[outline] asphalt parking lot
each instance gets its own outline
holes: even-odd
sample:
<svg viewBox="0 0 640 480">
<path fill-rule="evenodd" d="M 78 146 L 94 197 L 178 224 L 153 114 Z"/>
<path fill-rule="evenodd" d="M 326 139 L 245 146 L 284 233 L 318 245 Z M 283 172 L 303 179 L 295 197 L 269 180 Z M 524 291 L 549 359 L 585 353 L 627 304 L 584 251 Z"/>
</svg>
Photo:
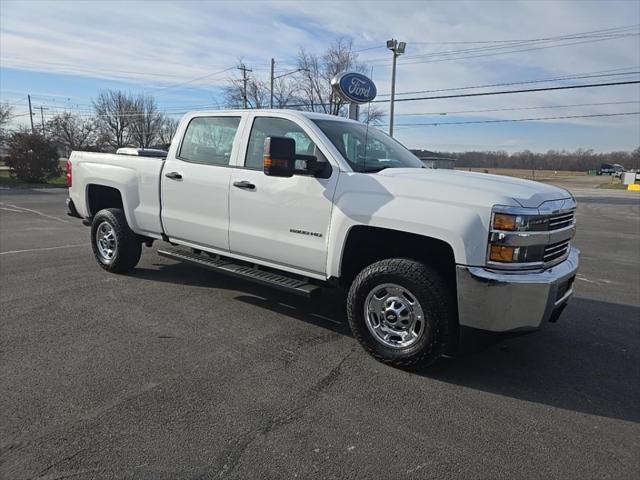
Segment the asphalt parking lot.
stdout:
<svg viewBox="0 0 640 480">
<path fill-rule="evenodd" d="M 126 277 L 105 273 L 93 260 L 86 226 L 64 214 L 65 190 L 0 190 L 0 416 L 0 477 L 8 479 L 111 478 L 182 479 L 237 478 L 640 478 L 640 195 L 616 191 L 574 190 L 579 203 L 577 245 L 583 253 L 576 294 L 558 323 L 532 335 L 515 338 L 466 357 L 444 360 L 431 370 L 410 372 L 386 367 L 365 354 L 349 333 L 338 292 L 328 292 L 313 302 L 161 258 L 146 248 L 137 270 Z"/>
</svg>

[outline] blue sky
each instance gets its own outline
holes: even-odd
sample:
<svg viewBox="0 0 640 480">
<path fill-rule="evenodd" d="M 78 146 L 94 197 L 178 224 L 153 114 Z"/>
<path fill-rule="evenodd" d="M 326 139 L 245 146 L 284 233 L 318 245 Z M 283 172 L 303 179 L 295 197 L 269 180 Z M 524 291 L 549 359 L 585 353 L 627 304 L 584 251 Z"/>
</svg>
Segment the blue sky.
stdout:
<svg viewBox="0 0 640 480">
<path fill-rule="evenodd" d="M 373 67 L 372 75 L 381 96 L 390 91 L 391 54 L 384 48 L 384 41 L 392 37 L 408 42 L 407 53 L 399 58 L 397 92 L 408 92 L 544 79 L 583 74 L 617 75 L 526 85 L 532 87 L 640 79 L 640 59 L 640 1 L 405 2 L 323 2 L 319 1 L 257 2 L 158 2 L 0 1 L 0 101 L 13 104 L 17 122 L 28 122 L 26 95 L 30 92 L 34 107 L 44 106 L 45 119 L 65 110 L 89 116 L 92 98 L 102 89 L 116 88 L 155 95 L 163 111 L 178 117 L 188 109 L 223 106 L 222 88 L 237 72 L 233 68 L 240 58 L 261 78 L 268 79 L 269 59 L 274 56 L 279 73 L 292 69 L 300 46 L 319 54 L 338 36 L 351 35 L 361 60 Z M 640 115 L 566 119 L 540 122 L 423 126 L 406 126 L 413 123 L 455 122 L 640 112 L 640 86 L 635 85 L 512 95 L 397 103 L 396 137 L 410 147 L 438 150 L 533 150 L 590 148 L 597 151 L 630 150 L 640 145 Z M 539 43 L 524 42 L 511 53 L 488 56 L 501 50 L 467 50 L 500 45 L 496 41 L 538 39 L 607 29 L 628 26 L 615 37 L 581 37 L 571 41 Z M 451 56 L 456 49 L 470 52 Z"/>
</svg>

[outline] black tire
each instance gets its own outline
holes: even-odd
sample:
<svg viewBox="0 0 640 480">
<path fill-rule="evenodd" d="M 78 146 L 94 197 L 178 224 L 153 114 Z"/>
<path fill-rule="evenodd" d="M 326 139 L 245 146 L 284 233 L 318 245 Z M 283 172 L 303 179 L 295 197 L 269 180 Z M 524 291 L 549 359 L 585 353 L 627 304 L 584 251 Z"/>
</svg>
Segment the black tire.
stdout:
<svg viewBox="0 0 640 480">
<path fill-rule="evenodd" d="M 440 358 L 448 349 L 456 329 L 456 313 L 454 293 L 439 273 L 428 265 L 410 259 L 394 258 L 376 262 L 363 269 L 350 286 L 347 301 L 347 313 L 350 326 L 354 335 L 368 353 L 381 362 L 397 367 L 424 366 L 430 365 Z M 424 315 L 422 334 L 415 343 L 407 347 L 391 347 L 384 344 L 374 336 L 368 327 L 365 315 L 365 304 L 368 294 L 382 284 L 396 284 L 409 290 L 419 303 Z"/>
<path fill-rule="evenodd" d="M 129 271 L 137 265 L 141 255 L 141 242 L 136 235 L 129 227 L 124 213 L 122 209 L 114 208 L 100 210 L 95 216 L 92 223 L 91 232 L 91 243 L 95 258 L 100 266 L 107 271 L 114 273 L 124 273 Z M 112 229 L 116 242 L 116 247 L 111 259 L 102 254 L 98 245 L 97 235 L 98 229 L 104 223 L 108 224 Z"/>
</svg>

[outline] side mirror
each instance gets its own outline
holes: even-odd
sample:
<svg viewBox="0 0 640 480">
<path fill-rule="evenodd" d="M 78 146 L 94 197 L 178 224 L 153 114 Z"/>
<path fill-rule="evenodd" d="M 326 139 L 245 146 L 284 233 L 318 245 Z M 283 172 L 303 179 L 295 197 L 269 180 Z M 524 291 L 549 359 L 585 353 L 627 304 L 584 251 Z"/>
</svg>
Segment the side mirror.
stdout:
<svg viewBox="0 0 640 480">
<path fill-rule="evenodd" d="M 313 155 L 306 155 L 300 154 L 296 155 L 296 168 L 295 173 L 299 173 L 309 175 L 320 178 L 329 178 L 331 175 L 331 167 L 329 163 L 321 152 L 317 151 L 320 155 L 319 156 Z"/>
<path fill-rule="evenodd" d="M 266 137 L 264 146 L 263 167 L 264 175 L 282 177 L 292 177 L 294 173 L 296 156 L 295 153 L 295 139 L 284 137 Z"/>
</svg>

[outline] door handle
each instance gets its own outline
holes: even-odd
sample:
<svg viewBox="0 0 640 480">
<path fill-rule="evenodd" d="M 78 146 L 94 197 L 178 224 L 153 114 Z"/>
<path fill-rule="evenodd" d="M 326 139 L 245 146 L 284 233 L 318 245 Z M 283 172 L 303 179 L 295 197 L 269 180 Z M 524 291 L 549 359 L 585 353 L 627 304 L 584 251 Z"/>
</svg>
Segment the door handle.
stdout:
<svg viewBox="0 0 640 480">
<path fill-rule="evenodd" d="M 256 186 L 248 181 L 236 181 L 238 182 L 233 182 L 233 186 L 243 189 L 252 190 L 254 190 Z"/>
<path fill-rule="evenodd" d="M 176 172 L 169 172 L 165 174 L 166 177 L 174 180 L 178 180 L 182 179 L 182 175 L 180 173 Z"/>
</svg>

